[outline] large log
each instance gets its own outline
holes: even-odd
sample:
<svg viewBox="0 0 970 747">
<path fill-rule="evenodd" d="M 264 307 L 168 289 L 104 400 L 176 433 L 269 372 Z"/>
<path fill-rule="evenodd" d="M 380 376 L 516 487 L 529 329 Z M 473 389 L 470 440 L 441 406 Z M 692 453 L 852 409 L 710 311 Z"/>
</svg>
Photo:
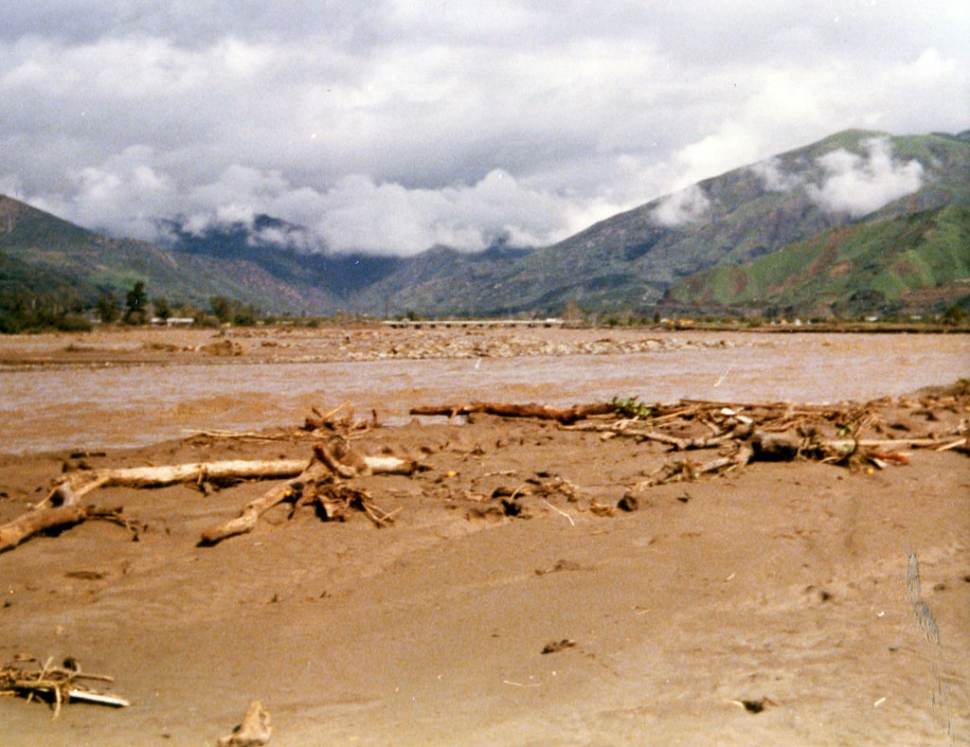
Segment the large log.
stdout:
<svg viewBox="0 0 970 747">
<path fill-rule="evenodd" d="M 75 500 L 100 487 L 121 485 L 132 487 L 158 487 L 187 482 L 219 481 L 250 479 L 280 479 L 298 476 L 309 466 L 310 460 L 301 459 L 248 461 L 242 460 L 180 464 L 176 465 L 79 471 L 73 474 L 70 481 Z M 353 455 L 354 474 L 411 474 L 421 466 L 412 460 L 395 457 L 367 456 Z"/>
<path fill-rule="evenodd" d="M 71 479 L 74 495 L 79 498 L 99 487 L 119 485 L 134 487 L 157 487 L 186 482 L 220 481 L 235 479 L 279 479 L 298 475 L 308 466 L 309 460 L 261 460 L 253 461 L 237 460 L 195 463 L 150 467 L 122 468 L 75 472 Z"/>
<path fill-rule="evenodd" d="M 126 527 L 136 534 L 145 528 L 140 522 L 125 519 L 121 514 L 121 509 L 102 509 L 95 506 L 86 506 L 73 504 L 55 507 L 37 508 L 0 527 L 0 552 L 12 549 L 32 536 L 55 529 L 65 529 L 91 519 L 108 520 Z"/>
<path fill-rule="evenodd" d="M 88 508 L 76 504 L 57 507 L 36 509 L 0 527 L 0 552 L 12 549 L 25 540 L 37 534 L 53 529 L 70 527 L 85 521 L 89 516 Z"/>
</svg>

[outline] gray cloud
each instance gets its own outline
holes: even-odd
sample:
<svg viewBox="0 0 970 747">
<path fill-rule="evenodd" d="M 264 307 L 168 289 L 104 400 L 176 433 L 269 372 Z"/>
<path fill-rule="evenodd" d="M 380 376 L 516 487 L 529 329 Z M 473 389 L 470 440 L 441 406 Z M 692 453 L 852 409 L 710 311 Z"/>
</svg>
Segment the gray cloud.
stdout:
<svg viewBox="0 0 970 747">
<path fill-rule="evenodd" d="M 355 2 L 287 0 L 270 4 L 236 1 L 65 0 L 56 4 L 6 0 L 0 20 L 0 188 L 89 227 L 157 239 L 157 218 L 185 217 L 200 226 L 264 212 L 308 227 L 307 245 L 407 254 L 444 242 L 472 252 L 501 235 L 521 244 L 547 244 L 600 219 L 728 170 L 854 126 L 901 133 L 966 130 L 970 118 L 969 9 L 948 0 L 760 3 L 747 0 L 677 4 L 633 1 L 470 0 L 459 5 L 438 0 Z M 841 171 L 834 161 L 818 200 L 853 174 L 869 194 L 876 188 L 858 174 L 885 175 L 868 161 Z"/>
</svg>

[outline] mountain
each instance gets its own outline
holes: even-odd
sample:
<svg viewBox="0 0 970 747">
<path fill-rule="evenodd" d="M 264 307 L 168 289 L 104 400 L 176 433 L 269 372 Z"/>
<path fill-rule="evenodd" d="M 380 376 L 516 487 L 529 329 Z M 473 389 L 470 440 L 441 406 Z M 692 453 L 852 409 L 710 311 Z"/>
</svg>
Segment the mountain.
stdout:
<svg viewBox="0 0 970 747">
<path fill-rule="evenodd" d="M 380 316 L 413 313 L 426 316 L 468 315 L 559 314 L 570 303 L 592 312 L 648 312 L 660 307 L 757 313 L 775 309 L 814 315 L 936 311 L 956 301 L 970 306 L 970 228 L 970 132 L 898 137 L 872 131 L 850 130 L 758 163 L 736 169 L 609 218 L 557 244 L 532 250 L 497 245 L 474 255 L 439 246 L 410 258 L 331 254 L 312 243 L 306 230 L 269 216 L 258 216 L 254 222 L 193 231 L 174 221 L 163 226 L 172 239 L 166 246 L 104 237 L 12 199 L 0 195 L 0 311 L 25 294 L 54 296 L 83 306 L 106 290 L 121 296 L 140 279 L 151 296 L 205 308 L 216 294 L 236 299 L 270 313 L 329 315 L 344 311 Z"/>
<path fill-rule="evenodd" d="M 673 297 L 689 305 L 699 289 L 695 281 L 688 285 L 685 280 L 714 267 L 744 267 L 787 247 L 797 253 L 799 244 L 840 228 L 970 203 L 970 133 L 900 137 L 855 129 L 702 182 L 678 194 L 663 197 L 599 223 L 570 238 L 511 261 L 480 267 L 468 258 L 441 258 L 438 272 L 425 271 L 420 277 L 391 275 L 378 284 L 393 308 L 412 308 L 427 314 L 447 314 L 459 309 L 471 314 L 557 313 L 570 301 L 589 311 L 642 310 L 661 301 L 669 289 L 676 288 Z M 951 283 L 959 278 L 947 274 L 923 278 L 913 283 Z M 873 251 L 892 251 L 890 232 L 880 250 L 878 238 L 872 238 Z M 733 305 L 722 282 L 718 302 Z M 759 302 L 776 303 L 770 294 Z M 959 273 L 959 262 L 949 269 Z"/>
<path fill-rule="evenodd" d="M 168 220 L 164 227 L 172 239 L 169 247 L 179 253 L 234 262 L 245 261 L 261 268 L 304 295 L 322 293 L 334 309 L 352 303 L 355 294 L 379 281 L 396 270 L 401 263 L 400 258 L 358 254 L 333 254 L 308 248 L 312 243 L 306 231 L 300 227 L 266 215 L 257 215 L 251 225 L 240 222 L 212 227 L 193 232 L 176 222 Z"/>
<path fill-rule="evenodd" d="M 853 316 L 876 313 L 921 313 L 959 302 L 970 308 L 970 131 L 953 136 L 939 134 L 923 137 L 893 138 L 895 158 L 920 164 L 924 175 L 921 188 L 872 212 L 790 244 L 769 255 L 746 263 L 724 263 L 676 283 L 667 291 L 664 301 L 721 312 L 727 307 L 817 316 Z"/>
<path fill-rule="evenodd" d="M 256 306 L 266 312 L 305 311 L 309 313 L 331 313 L 340 308 L 338 301 L 314 289 L 296 290 L 283 279 L 246 257 L 233 260 L 172 250 L 155 244 L 125 239 L 107 238 L 0 194 L 0 307 L 9 307 L 25 294 L 43 299 L 58 298 L 66 305 L 91 305 L 103 292 L 111 293 L 120 298 L 138 281 L 144 282 L 151 297 L 166 296 L 173 305 L 189 304 L 206 309 L 212 296 L 223 296 Z"/>
<path fill-rule="evenodd" d="M 454 278 L 468 274 L 471 282 L 483 282 L 496 270 L 528 255 L 532 250 L 497 244 L 479 253 L 462 253 L 446 247 L 434 247 L 414 257 L 395 257 L 368 255 L 360 253 L 336 254 L 320 250 L 310 251 L 306 247 L 310 242 L 301 228 L 266 215 L 257 215 L 251 224 L 239 223 L 217 226 L 193 232 L 174 222 L 166 224 L 166 231 L 174 238 L 169 247 L 179 253 L 211 257 L 234 262 L 244 260 L 262 268 L 304 295 L 315 291 L 327 294 L 333 308 L 379 315 L 416 309 L 427 314 L 435 296 L 442 296 L 446 303 L 439 313 L 448 314 L 461 313 L 461 303 L 454 298 Z"/>
</svg>

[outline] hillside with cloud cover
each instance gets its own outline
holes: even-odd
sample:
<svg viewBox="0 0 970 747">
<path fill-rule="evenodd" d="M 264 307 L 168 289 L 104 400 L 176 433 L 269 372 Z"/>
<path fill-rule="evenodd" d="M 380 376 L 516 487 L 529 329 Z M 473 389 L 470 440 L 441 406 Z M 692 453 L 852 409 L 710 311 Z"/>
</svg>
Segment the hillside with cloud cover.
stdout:
<svg viewBox="0 0 970 747">
<path fill-rule="evenodd" d="M 430 314 L 463 311 L 471 313 L 558 312 L 570 301 L 589 311 L 641 310 L 659 302 L 670 288 L 677 288 L 672 298 L 686 305 L 715 301 L 708 292 L 683 281 L 709 269 L 742 267 L 788 247 L 793 247 L 838 228 L 867 224 L 970 202 L 970 135 L 939 135 L 895 137 L 882 133 L 852 130 L 702 182 L 599 223 L 567 240 L 485 271 L 468 261 L 439 274 L 427 272 L 418 282 L 400 283 L 393 274 L 368 291 L 373 306 L 382 294 L 394 308 L 411 308 Z M 963 265 L 958 262 L 938 276 L 915 276 L 909 281 L 915 287 L 953 284 Z M 726 306 L 741 303 L 777 304 L 771 294 L 735 299 L 722 290 L 716 301 Z M 885 242 L 873 241 L 874 250 L 889 257 L 897 248 L 887 233 Z M 970 244 L 964 243 L 959 251 L 966 258 Z M 798 285 L 799 277 L 789 278 L 789 285 Z M 830 303 L 845 299 L 836 292 Z M 860 291 L 861 280 L 849 294 Z"/>
<path fill-rule="evenodd" d="M 136 280 L 144 281 L 152 294 L 204 306 L 211 295 L 231 296 L 273 313 L 453 316 L 556 315 L 571 307 L 594 313 L 647 313 L 669 306 L 685 313 L 709 311 L 756 314 L 769 310 L 824 316 L 880 312 L 940 312 L 948 303 L 965 303 L 970 292 L 970 133 L 897 137 L 877 132 L 852 130 L 703 181 L 600 222 L 559 243 L 532 250 L 499 240 L 480 253 L 439 245 L 413 256 L 335 253 L 314 246 L 309 229 L 264 215 L 215 226 L 156 219 L 164 244 L 105 238 L 5 197 L 5 225 L 0 225 L 0 288 L 9 290 L 36 276 L 89 300 L 105 289 L 121 293 Z"/>
</svg>

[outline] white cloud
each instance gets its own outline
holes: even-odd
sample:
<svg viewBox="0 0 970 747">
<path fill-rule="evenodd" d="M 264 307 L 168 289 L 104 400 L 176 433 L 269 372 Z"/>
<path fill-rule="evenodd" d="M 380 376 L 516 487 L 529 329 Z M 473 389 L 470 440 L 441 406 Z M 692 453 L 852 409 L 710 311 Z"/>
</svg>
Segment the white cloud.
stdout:
<svg viewBox="0 0 970 747">
<path fill-rule="evenodd" d="M 69 202 L 40 202 L 42 206 L 79 223 L 110 229 L 114 233 L 150 240 L 166 239 L 168 228 L 160 219 L 179 221 L 187 232 L 200 234 L 211 228 L 241 225 L 251 229 L 260 242 L 282 244 L 306 250 L 361 251 L 379 254 L 414 254 L 439 244 L 465 251 L 480 251 L 500 239 L 517 246 L 535 246 L 566 237 L 561 228 L 571 207 L 570 200 L 521 185 L 513 176 L 496 169 L 475 184 L 437 189 L 408 188 L 398 183 L 376 182 L 366 175 L 348 175 L 326 191 L 294 186 L 278 171 L 266 172 L 234 164 L 211 182 L 184 191 L 174 178 L 147 165 L 154 159 L 151 150 L 133 148 L 97 167 L 86 168 L 77 175 L 78 191 Z M 256 230 L 256 217 L 263 214 L 305 227 L 308 231 L 285 231 L 272 227 Z"/>
<path fill-rule="evenodd" d="M 144 240 L 156 240 L 158 236 L 156 221 L 160 214 L 164 214 L 177 203 L 177 189 L 173 180 L 150 165 L 154 158 L 152 150 L 146 147 L 132 147 L 101 165 L 84 168 L 74 175 L 76 191 L 69 203 L 62 206 L 58 212 L 81 224 L 111 231 L 121 235 Z"/>
<path fill-rule="evenodd" d="M 825 210 L 836 213 L 846 213 L 854 217 L 861 217 L 918 190 L 923 184 L 923 168 L 918 161 L 899 162 L 894 158 L 891 145 L 888 140 L 881 138 L 864 141 L 865 157 L 840 149 L 829 153 L 818 159 L 818 164 L 823 168 L 827 175 L 821 185 L 809 185 L 807 189 L 810 198 Z"/>
<path fill-rule="evenodd" d="M 952 58 L 944 58 L 934 47 L 923 51 L 913 63 L 905 65 L 899 71 L 900 75 L 916 83 L 926 85 L 932 85 L 944 82 L 958 72 L 958 66 L 956 60 Z"/>
<path fill-rule="evenodd" d="M 666 227 L 673 227 L 688 223 L 698 222 L 706 216 L 710 206 L 710 201 L 699 186 L 694 185 L 688 188 L 672 194 L 662 199 L 651 213 L 652 219 L 659 225 Z"/>
<path fill-rule="evenodd" d="M 348 176 L 319 197 L 321 220 L 314 225 L 331 249 L 338 251 L 360 250 L 383 254 L 415 254 L 434 245 L 445 245 L 466 251 L 482 250 L 501 238 L 515 245 L 539 245 L 554 240 L 569 206 L 566 201 L 551 195 L 523 187 L 509 174 L 496 169 L 474 185 L 449 187 L 437 190 L 409 189 L 397 183 L 377 183 L 363 175 Z"/>
<path fill-rule="evenodd" d="M 752 164 L 748 169 L 761 180 L 765 189 L 772 192 L 788 192 L 801 184 L 801 180 L 796 176 L 786 173 L 780 160 L 775 157 Z"/>
</svg>

